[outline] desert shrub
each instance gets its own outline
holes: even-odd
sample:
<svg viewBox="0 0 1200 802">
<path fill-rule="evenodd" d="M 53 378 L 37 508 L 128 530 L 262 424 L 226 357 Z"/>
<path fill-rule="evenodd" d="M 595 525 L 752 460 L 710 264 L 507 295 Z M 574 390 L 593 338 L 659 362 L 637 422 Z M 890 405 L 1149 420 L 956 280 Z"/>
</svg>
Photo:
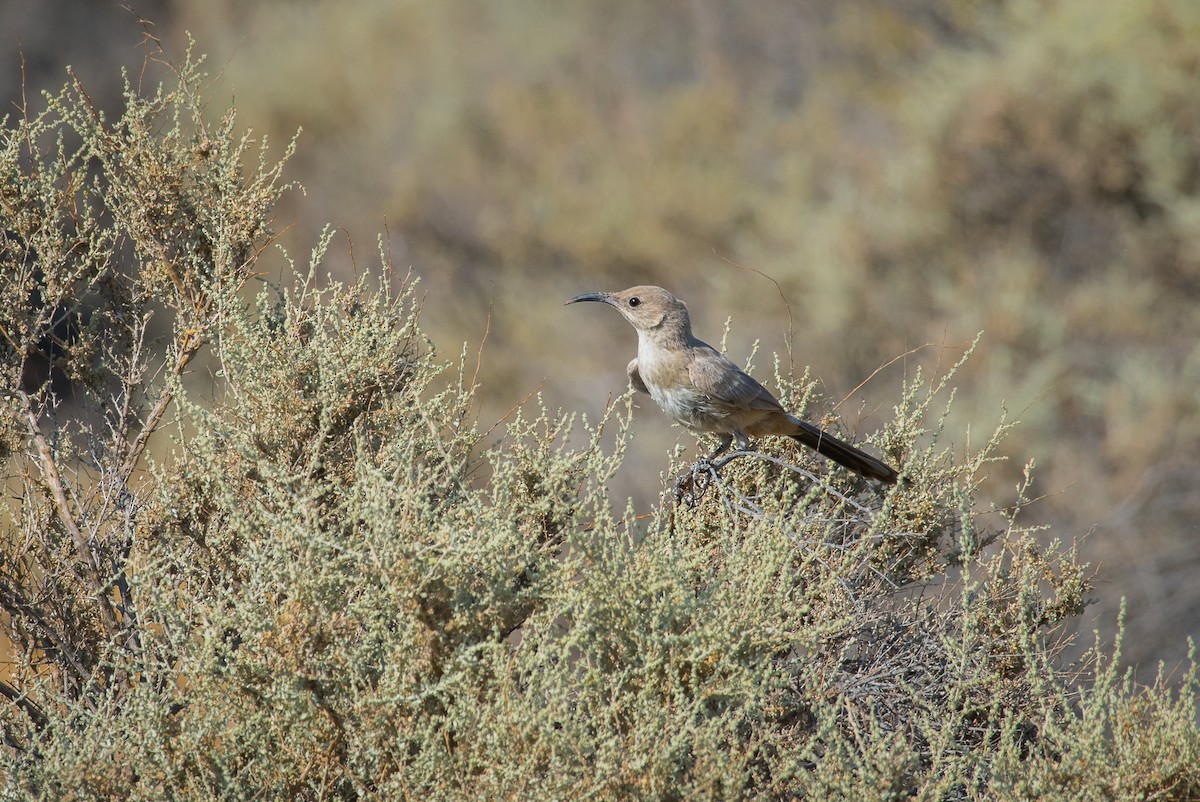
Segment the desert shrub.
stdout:
<svg viewBox="0 0 1200 802">
<path fill-rule="evenodd" d="M 942 445 L 952 375 L 912 378 L 875 443 L 908 479 L 889 492 L 774 445 L 730 463 L 718 477 L 669 462 L 661 505 L 641 514 L 607 492 L 627 442 L 628 398 L 592 422 L 527 402 L 492 428 L 480 424 L 470 357 L 442 358 L 422 332 L 415 278 L 393 272 L 387 252 L 353 284 L 321 278 L 330 235 L 321 237 L 308 262 L 266 282 L 271 208 L 284 188 L 280 168 L 235 129 L 233 113 L 207 124 L 199 65 L 185 60 L 172 85 L 146 97 L 130 89 L 118 120 L 97 115 L 77 80 L 50 100 L 48 111 L 9 123 L 3 138 L 2 358 L 5 477 L 9 487 L 0 565 L 0 611 L 16 660 L 0 686 L 6 799 L 800 799 L 996 799 L 1022 796 L 1187 798 L 1200 788 L 1194 668 L 1178 688 L 1133 686 L 1099 644 L 1080 666 L 1059 665 L 1063 623 L 1088 600 L 1088 571 L 1070 547 L 1042 546 L 1020 519 L 1027 483 L 1003 510 L 976 500 L 978 470 L 995 457 L 1006 423 L 968 454 Z M 815 387 L 775 372 L 787 403 L 803 411 Z M 670 492 L 677 473 L 686 476 L 679 502 Z"/>
<path fill-rule="evenodd" d="M 596 376 L 612 376 L 607 350 L 576 351 L 574 338 L 547 338 L 526 305 L 531 295 L 656 283 L 688 299 L 699 322 L 735 318 L 734 353 L 758 336 L 776 348 L 785 335 L 799 365 L 810 364 L 835 397 L 917 342 L 962 343 L 983 329 L 990 345 L 963 369 L 951 429 L 996 416 L 1002 399 L 1024 424 L 1001 447 L 1011 461 L 992 465 L 990 491 L 1002 498 L 1034 457 L 1040 518 L 1079 532 L 1095 528 L 1089 549 L 1113 591 L 1098 620 L 1115 621 L 1120 594 L 1129 593 L 1127 653 L 1151 680 L 1157 659 L 1178 659 L 1200 609 L 1193 541 L 1200 445 L 1195 307 L 1200 90 L 1193 44 L 1200 38 L 1200 6 L 1191 0 L 1048 0 L 1044 2 L 905 2 L 607 3 L 358 2 L 350 14 L 340 2 L 176 3 L 185 25 L 202 27 L 254 125 L 287 135 L 303 124 L 312 154 L 290 165 L 311 191 L 285 213 L 323 222 L 336 202 L 341 226 L 364 232 L 385 216 L 431 295 L 426 330 L 441 342 L 483 331 L 492 310 L 491 351 L 479 374 L 491 391 L 480 398 L 488 417 L 497 417 L 551 370 L 561 377 L 545 387 L 549 404 L 597 411 Z M 632 477 L 657 472 L 661 443 L 635 449 L 615 485 L 644 505 L 653 494 Z M 898 367 L 860 388 L 866 409 L 888 408 L 901 382 Z M 760 270 L 779 281 L 785 303 L 767 286 L 734 265 Z M 351 276 L 348 260 L 333 252 L 328 269 Z M 1117 570 L 1137 555 L 1139 570 Z"/>
</svg>

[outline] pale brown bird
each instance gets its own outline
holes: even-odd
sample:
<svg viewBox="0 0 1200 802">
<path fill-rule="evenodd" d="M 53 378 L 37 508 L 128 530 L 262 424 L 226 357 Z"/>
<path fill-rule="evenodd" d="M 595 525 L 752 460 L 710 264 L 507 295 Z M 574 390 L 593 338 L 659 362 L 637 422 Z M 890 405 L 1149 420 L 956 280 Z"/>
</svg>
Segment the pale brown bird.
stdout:
<svg viewBox="0 0 1200 802">
<path fill-rule="evenodd" d="M 789 436 L 858 474 L 889 484 L 895 483 L 899 475 L 892 467 L 787 412 L 770 392 L 714 348 L 693 336 L 687 306 L 667 291 L 657 286 L 637 286 L 621 292 L 599 292 L 580 294 L 566 302 L 597 301 L 613 306 L 635 329 L 638 335 L 638 355 L 626 368 L 633 389 L 651 396 L 668 416 L 691 431 L 716 434 L 721 442 L 709 459 L 714 459 L 736 441 L 740 450 L 746 450 L 750 438 L 770 435 Z"/>
</svg>

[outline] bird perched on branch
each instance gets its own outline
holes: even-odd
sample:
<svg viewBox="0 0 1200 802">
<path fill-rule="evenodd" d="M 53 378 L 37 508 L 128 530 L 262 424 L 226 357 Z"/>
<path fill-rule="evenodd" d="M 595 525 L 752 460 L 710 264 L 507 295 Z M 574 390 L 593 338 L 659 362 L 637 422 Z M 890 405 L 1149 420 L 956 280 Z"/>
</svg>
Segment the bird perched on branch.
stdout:
<svg viewBox="0 0 1200 802">
<path fill-rule="evenodd" d="M 849 469 L 864 476 L 888 484 L 896 483 L 898 472 L 880 460 L 788 413 L 770 392 L 714 348 L 693 336 L 687 306 L 667 291 L 657 286 L 637 286 L 621 292 L 597 292 L 581 294 L 569 300 L 568 304 L 589 301 L 606 303 L 616 309 L 638 332 L 638 355 L 626 366 L 632 388 L 651 396 L 669 417 L 691 431 L 716 434 L 721 442 L 709 458 L 710 462 L 736 442 L 740 450 L 746 450 L 750 438 L 771 435 L 788 436 Z"/>
</svg>

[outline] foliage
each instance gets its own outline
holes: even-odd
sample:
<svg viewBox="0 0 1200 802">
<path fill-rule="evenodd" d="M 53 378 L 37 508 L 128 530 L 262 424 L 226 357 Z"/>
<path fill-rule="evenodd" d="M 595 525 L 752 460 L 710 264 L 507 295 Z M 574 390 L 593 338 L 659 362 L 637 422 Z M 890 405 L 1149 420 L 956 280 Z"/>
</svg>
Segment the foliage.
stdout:
<svg viewBox="0 0 1200 802">
<path fill-rule="evenodd" d="M 205 124 L 199 65 L 185 60 L 172 87 L 147 96 L 129 90 L 124 114 L 109 123 L 74 80 L 45 112 L 7 125 L 0 159 L 4 237 L 0 272 L 5 476 L 11 487 L 0 561 L 0 611 L 18 661 L 1 684 L 6 799 L 799 799 L 1005 799 L 1020 796 L 1189 798 L 1200 791 L 1194 667 L 1178 691 L 1133 686 L 1099 645 L 1091 653 L 1091 679 L 1057 665 L 1063 623 L 1086 602 L 1089 576 L 1072 549 L 1041 545 L 1019 518 L 1027 482 L 1010 509 L 986 510 L 977 500 L 979 468 L 995 458 L 1005 425 L 965 459 L 941 444 L 951 376 L 912 378 L 875 445 L 903 468 L 908 483 L 888 491 L 785 451 L 741 457 L 683 505 L 669 499 L 643 516 L 608 495 L 628 441 L 629 403 L 611 405 L 596 423 L 549 411 L 539 400 L 512 411 L 501 438 L 478 424 L 467 358 L 442 361 L 422 332 L 414 279 L 393 274 L 388 257 L 353 284 L 320 279 L 330 235 L 279 285 L 260 281 L 282 170 L 236 131 L 232 111 L 218 127 Z M 777 374 L 782 397 L 802 409 L 814 387 Z M 564 441 L 577 425 L 586 433 L 582 447 Z M 209 356 L 211 375 L 187 370 Z"/>
<path fill-rule="evenodd" d="M 961 344 L 985 330 L 989 347 L 962 369 L 951 429 L 994 418 L 1004 403 L 1023 423 L 1000 447 L 1009 461 L 991 464 L 984 492 L 1002 500 L 1033 458 L 1039 519 L 1095 532 L 1088 547 L 1115 593 L 1100 605 L 1111 622 L 1121 593 L 1130 596 L 1128 652 L 1149 679 L 1160 656 L 1178 657 L 1200 611 L 1192 526 L 1199 514 L 1200 354 L 1196 338 L 1200 76 L 1200 5 L 1190 0 L 964 2 L 960 0 L 718 3 L 490 3 L 468 0 L 425 3 L 361 0 L 349 14 L 340 2 L 191 3 L 183 14 L 229 56 L 227 75 L 256 124 L 288 135 L 302 124 L 320 156 L 296 166 L 312 196 L 330 199 L 295 209 L 323 221 L 334 202 L 352 231 L 376 230 L 382 216 L 430 288 L 428 330 L 439 341 L 482 332 L 491 313 L 490 354 L 479 375 L 494 392 L 480 402 L 497 416 L 546 375 L 549 405 L 598 410 L 615 370 L 606 348 L 576 353 L 574 338 L 546 338 L 528 309 L 529 298 L 660 283 L 692 303 L 696 321 L 739 320 L 734 353 L 758 336 L 773 345 L 787 332 L 789 355 L 824 379 L 834 400 L 893 357 L 923 343 Z M 897 363 L 860 390 L 868 409 L 887 409 L 902 383 L 901 371 L 936 360 L 931 349 Z M 630 453 L 634 477 L 654 472 L 666 439 Z M 644 483 L 618 476 L 620 490 L 648 502 Z M 738 265 L 776 278 L 785 303 Z"/>
</svg>

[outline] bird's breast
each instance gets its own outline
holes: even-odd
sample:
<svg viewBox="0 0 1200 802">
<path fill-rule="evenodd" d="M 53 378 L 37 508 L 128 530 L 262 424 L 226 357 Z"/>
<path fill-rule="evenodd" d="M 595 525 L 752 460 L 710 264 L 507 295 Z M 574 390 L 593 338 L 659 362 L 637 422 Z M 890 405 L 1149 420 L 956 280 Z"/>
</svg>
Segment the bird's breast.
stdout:
<svg viewBox="0 0 1200 802">
<path fill-rule="evenodd" d="M 658 406 L 673 420 L 690 429 L 708 431 L 719 428 L 719 420 L 729 413 L 692 384 L 689 371 L 690 361 L 690 352 L 683 349 L 666 349 L 646 346 L 639 348 L 638 361 L 638 371 L 649 393 Z"/>
<path fill-rule="evenodd" d="M 650 386 L 652 397 L 661 409 L 672 419 L 689 428 L 700 429 L 707 429 L 713 412 L 707 398 L 693 389 L 685 387 L 676 387 Z"/>
</svg>

